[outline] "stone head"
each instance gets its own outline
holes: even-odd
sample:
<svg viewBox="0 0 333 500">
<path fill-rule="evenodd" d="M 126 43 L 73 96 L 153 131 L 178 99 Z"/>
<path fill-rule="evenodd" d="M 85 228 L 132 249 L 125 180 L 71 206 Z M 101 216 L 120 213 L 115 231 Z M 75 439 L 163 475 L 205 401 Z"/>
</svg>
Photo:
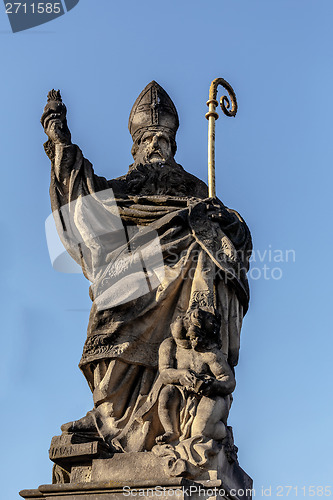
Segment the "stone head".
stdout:
<svg viewBox="0 0 333 500">
<path fill-rule="evenodd" d="M 138 138 L 133 145 L 132 150 L 132 154 L 135 162 L 144 164 L 151 163 L 169 163 L 173 160 L 176 148 L 175 140 L 171 137 L 167 130 L 159 129 L 153 130 L 147 129 Z"/>
<path fill-rule="evenodd" d="M 184 318 L 184 325 L 187 331 L 186 335 L 190 342 L 193 348 L 199 347 L 206 347 L 212 343 L 219 344 L 219 334 L 221 322 L 219 313 L 215 310 L 212 312 L 199 308 L 195 308 L 187 313 Z"/>
<path fill-rule="evenodd" d="M 153 81 L 146 86 L 134 103 L 129 119 L 129 130 L 132 136 L 133 140 L 132 154 L 136 163 L 146 164 L 149 163 L 172 163 L 177 148 L 175 138 L 179 123 L 177 111 L 171 99 L 161 86 Z"/>
</svg>

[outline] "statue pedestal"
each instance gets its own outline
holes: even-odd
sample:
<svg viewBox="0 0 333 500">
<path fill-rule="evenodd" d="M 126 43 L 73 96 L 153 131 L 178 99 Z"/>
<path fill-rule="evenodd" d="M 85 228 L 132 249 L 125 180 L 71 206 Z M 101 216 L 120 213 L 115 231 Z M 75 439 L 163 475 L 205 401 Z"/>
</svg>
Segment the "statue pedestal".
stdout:
<svg viewBox="0 0 333 500">
<path fill-rule="evenodd" d="M 252 480 L 241 468 L 236 462 L 229 463 L 222 449 L 219 454 L 213 458 L 209 469 L 203 470 L 202 474 L 194 479 L 189 479 L 182 477 L 171 477 L 164 471 L 162 461 L 151 452 L 133 453 L 118 453 L 109 458 L 93 458 L 90 463 L 86 461 L 81 464 L 71 466 L 68 478 L 70 482 L 62 484 L 42 485 L 37 489 L 20 491 L 22 498 L 40 500 L 44 499 L 65 500 L 124 500 L 142 496 L 198 500 L 214 499 L 219 500 L 227 499 L 240 500 L 251 500 L 252 486 Z"/>
</svg>

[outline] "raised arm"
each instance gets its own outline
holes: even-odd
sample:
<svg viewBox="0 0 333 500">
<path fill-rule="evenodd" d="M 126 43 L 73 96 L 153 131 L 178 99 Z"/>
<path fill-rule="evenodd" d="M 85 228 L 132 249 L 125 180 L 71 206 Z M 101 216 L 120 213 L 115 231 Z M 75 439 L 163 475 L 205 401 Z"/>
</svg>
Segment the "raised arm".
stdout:
<svg viewBox="0 0 333 500">
<path fill-rule="evenodd" d="M 71 143 L 71 137 L 66 118 L 67 111 L 59 91 L 51 90 L 48 95 L 48 101 L 45 107 L 41 120 L 44 130 L 48 137 L 48 141 L 44 145 L 45 150 L 51 161 L 51 175 L 50 194 L 52 210 L 58 233 L 67 251 L 82 267 L 87 278 L 93 281 L 97 271 L 105 262 L 101 262 L 105 255 L 105 250 L 100 241 L 99 236 L 111 231 L 112 227 L 110 220 L 109 207 L 114 201 L 113 192 L 105 178 L 96 176 L 90 162 L 84 158 L 79 147 Z M 115 216 L 117 228 L 119 225 L 119 217 Z M 96 196 L 96 192 L 100 192 L 101 196 Z M 98 226 L 98 231 L 94 230 Z"/>
<path fill-rule="evenodd" d="M 93 168 L 90 162 L 84 158 L 79 147 L 71 142 L 71 135 L 67 123 L 67 110 L 65 105 L 62 100 L 59 90 L 51 90 L 48 94 L 48 100 L 41 118 L 41 122 L 48 139 L 44 146 L 45 151 L 51 161 L 54 180 L 60 189 L 65 198 L 61 204 L 66 203 L 66 194 L 69 194 L 70 199 L 75 198 L 77 194 L 88 195 L 98 191 L 109 189 L 109 183 L 105 178 L 95 175 Z M 67 190 L 71 190 L 70 194 Z"/>
<path fill-rule="evenodd" d="M 64 182 L 75 162 L 77 146 L 71 144 L 71 135 L 66 120 L 67 111 L 66 107 L 62 100 L 59 90 L 51 90 L 48 94 L 48 100 L 41 118 L 41 122 L 45 132 L 48 137 L 48 141 L 44 145 L 45 151 L 51 161 L 58 181 Z"/>
</svg>

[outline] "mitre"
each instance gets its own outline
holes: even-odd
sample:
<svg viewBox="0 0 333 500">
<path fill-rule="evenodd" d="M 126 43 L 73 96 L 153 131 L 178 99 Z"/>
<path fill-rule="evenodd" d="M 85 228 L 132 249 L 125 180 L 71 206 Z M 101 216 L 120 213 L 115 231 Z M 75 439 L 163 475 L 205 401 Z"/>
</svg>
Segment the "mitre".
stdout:
<svg viewBox="0 0 333 500">
<path fill-rule="evenodd" d="M 162 130 L 166 131 L 174 139 L 179 125 L 179 121 L 177 111 L 174 104 L 169 96 L 166 92 L 156 81 L 152 81 L 144 88 L 136 100 L 130 113 L 128 127 L 134 142 L 135 142 L 142 133 L 147 130 L 151 130 L 155 131 Z"/>
</svg>

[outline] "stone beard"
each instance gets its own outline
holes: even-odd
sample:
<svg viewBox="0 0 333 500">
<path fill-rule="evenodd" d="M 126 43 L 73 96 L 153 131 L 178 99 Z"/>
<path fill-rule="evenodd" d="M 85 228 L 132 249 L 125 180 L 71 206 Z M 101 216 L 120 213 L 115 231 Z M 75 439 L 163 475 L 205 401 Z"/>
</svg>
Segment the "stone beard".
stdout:
<svg viewBox="0 0 333 500">
<path fill-rule="evenodd" d="M 82 268 L 83 273 L 91 282 L 90 295 L 93 302 L 89 320 L 88 331 L 80 366 L 93 393 L 94 407 L 85 417 L 62 426 L 63 435 L 79 436 L 87 441 L 102 440 L 111 452 L 135 452 L 152 450 L 159 456 L 168 457 L 169 475 L 195 475 L 194 468 L 204 466 L 207 453 L 214 454 L 223 446 L 232 446 L 232 435 L 227 420 L 235 385 L 234 368 L 238 361 L 241 323 L 248 306 L 249 293 L 246 275 L 251 249 L 250 231 L 238 213 L 224 206 L 218 199 L 207 199 L 207 186 L 175 162 L 178 114 L 170 98 L 156 82 L 151 82 L 140 94 L 131 111 L 129 127 L 133 140 L 133 164 L 126 175 L 110 181 L 96 175 L 89 161 L 84 158 L 79 148 L 72 144 L 66 120 L 66 109 L 58 92 L 51 91 L 41 122 L 49 139 L 44 147 L 52 163 L 50 197 L 58 232 L 68 252 Z M 141 261 L 132 257 L 139 248 Z"/>
</svg>

